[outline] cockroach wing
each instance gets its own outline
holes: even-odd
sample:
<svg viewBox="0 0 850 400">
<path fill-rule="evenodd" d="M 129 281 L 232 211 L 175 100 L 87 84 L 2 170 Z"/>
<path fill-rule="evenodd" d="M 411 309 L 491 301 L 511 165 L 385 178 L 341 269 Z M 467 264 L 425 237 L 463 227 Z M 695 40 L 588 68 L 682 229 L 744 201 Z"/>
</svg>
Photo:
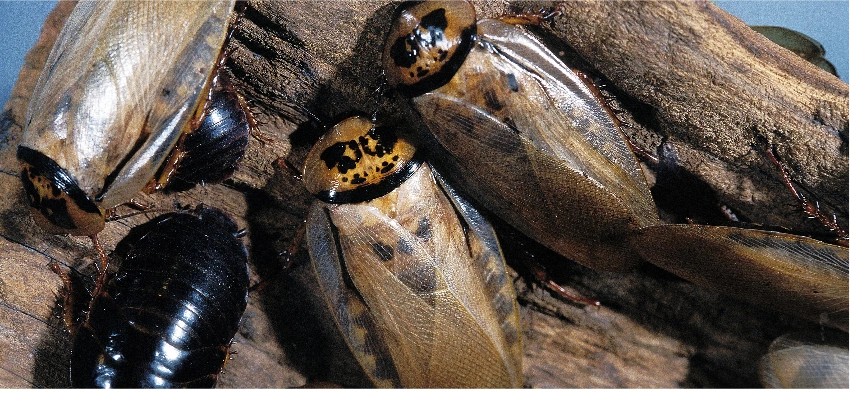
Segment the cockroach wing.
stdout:
<svg viewBox="0 0 850 400">
<path fill-rule="evenodd" d="M 492 114 L 461 99 L 438 91 L 424 94 L 413 100 L 439 145 L 432 153 L 435 161 L 441 164 L 443 173 L 457 186 L 478 202 L 528 236 L 561 254 L 586 266 L 602 270 L 626 270 L 637 264 L 639 259 L 626 242 L 624 233 L 640 227 L 642 223 L 630 208 L 603 186 L 583 173 L 568 167 L 563 160 L 539 149 L 534 143 L 511 126 L 496 119 Z"/>
<path fill-rule="evenodd" d="M 311 260 L 312 272 L 318 283 L 318 297 L 325 301 L 324 305 L 332 315 L 332 323 L 344 337 L 351 353 L 360 365 L 363 371 L 376 387 L 401 387 L 396 370 L 385 344 L 362 298 L 351 285 L 339 253 L 337 233 L 330 220 L 324 205 L 320 202 L 315 202 L 311 208 L 306 224 L 306 237 Z"/>
<path fill-rule="evenodd" d="M 848 331 L 848 249 L 804 237 L 789 234 L 731 227 L 690 225 L 660 225 L 640 229 L 631 242 L 644 259 L 687 280 L 743 301 L 763 306 Z"/>
<path fill-rule="evenodd" d="M 82 2 L 75 8 L 52 51 L 38 82 L 28 110 L 27 123 L 21 145 L 37 150 L 50 157 L 75 178 L 82 189 L 105 209 L 131 199 L 153 175 L 170 151 L 193 112 L 218 56 L 225 38 L 228 20 L 235 1 L 123 2 Z"/>
<path fill-rule="evenodd" d="M 433 170 L 436 180 L 461 217 L 467 230 L 467 246 L 473 258 L 476 271 L 485 284 L 486 298 L 490 300 L 491 306 L 496 312 L 507 347 L 507 356 L 505 361 L 516 374 L 520 374 L 522 370 L 521 364 L 522 354 L 522 338 L 518 304 L 517 304 L 512 282 L 506 270 L 506 263 L 494 229 L 468 201 L 461 196 L 438 172 Z M 517 375 L 515 378 L 521 383 L 521 376 Z"/>
<path fill-rule="evenodd" d="M 495 20 L 478 21 L 479 36 L 492 47 L 494 65 L 505 74 L 513 74 L 516 81 L 512 89 L 517 95 L 511 96 L 509 118 L 519 131 L 526 135 L 541 148 L 568 162 L 571 168 L 581 171 L 600 183 L 633 209 L 638 218 L 645 218 L 644 226 L 657 224 L 657 212 L 643 174 L 618 125 L 599 97 L 595 95 L 583 80 L 534 37 L 518 27 Z"/>
<path fill-rule="evenodd" d="M 494 21 L 479 23 L 480 44 L 473 47 L 450 82 L 412 100 L 439 144 L 432 152 L 445 173 L 473 198 L 524 233 L 563 255 L 589 267 L 607 270 L 627 270 L 637 264 L 638 258 L 625 243 L 624 233 L 640 227 L 658 224 L 657 212 L 642 173 L 615 122 L 580 79 L 534 38 L 515 27 Z"/>
<path fill-rule="evenodd" d="M 842 388 L 846 389 L 850 386 L 849 375 L 847 336 L 823 339 L 806 337 L 798 334 L 788 334 L 780 337 L 772 343 L 767 353 L 760 361 L 760 378 L 764 386 L 770 388 Z"/>
<path fill-rule="evenodd" d="M 482 244 L 483 238 L 465 237 L 463 224 L 458 219 L 454 206 L 437 187 L 428 167 L 422 167 L 406 182 L 391 194 L 367 203 L 327 206 L 329 217 L 337 231 L 339 259 L 357 292 L 362 298 L 389 351 L 403 387 L 518 387 L 522 382 L 519 355 L 520 344 L 516 308 L 505 272 L 501 254 L 486 254 L 489 245 Z M 498 275 L 484 280 L 487 273 Z M 389 208 L 380 207 L 388 204 L 395 204 Z M 500 272 L 493 271 L 494 265 Z"/>
</svg>

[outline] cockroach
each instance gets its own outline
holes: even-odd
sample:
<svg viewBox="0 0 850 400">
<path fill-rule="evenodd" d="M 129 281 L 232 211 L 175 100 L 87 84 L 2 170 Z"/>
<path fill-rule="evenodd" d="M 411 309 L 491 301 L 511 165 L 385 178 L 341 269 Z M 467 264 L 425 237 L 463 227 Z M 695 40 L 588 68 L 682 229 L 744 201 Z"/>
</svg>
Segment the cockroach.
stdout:
<svg viewBox="0 0 850 400">
<path fill-rule="evenodd" d="M 71 383 L 73 387 L 105 388 L 144 387 L 158 388 L 177 387 L 214 387 L 219 373 L 229 354 L 229 348 L 247 304 L 248 282 L 247 253 L 239 239 L 237 226 L 229 216 L 214 208 L 199 206 L 196 210 L 166 214 L 137 227 L 118 245 L 120 267 L 105 289 L 93 298 L 84 321 L 77 326 L 70 325 L 74 338 L 71 360 Z"/>
<path fill-rule="evenodd" d="M 365 374 L 379 387 L 519 387 L 522 383 L 522 344 L 517 303 L 498 242 L 490 225 L 420 157 L 415 147 L 403 134 L 402 127 L 376 126 L 366 117 L 352 117 L 337 124 L 314 145 L 305 161 L 303 179 L 307 189 L 319 199 L 310 209 L 306 230 L 307 246 L 320 295 Z"/>
<path fill-rule="evenodd" d="M 527 30 L 495 19 L 478 20 L 470 2 L 433 2 L 404 3 L 387 36 L 382 58 L 387 82 L 409 97 L 433 136 L 429 139 L 432 161 L 470 198 L 533 239 L 584 266 L 606 271 L 628 271 L 645 261 L 734 297 L 847 330 L 848 290 L 848 249 L 798 236 L 754 229 L 663 225 L 643 174 L 614 116 L 587 83 Z"/>
<path fill-rule="evenodd" d="M 806 237 L 778 232 L 722 226 L 686 225 L 659 225 L 640 229 L 631 241 L 644 259 L 698 285 L 723 293 L 731 297 L 767 307 L 826 325 L 846 330 L 848 322 L 848 249 Z"/>
<path fill-rule="evenodd" d="M 826 53 L 824 47 L 816 40 L 800 32 L 787 28 L 775 26 L 751 26 L 750 28 L 766 37 L 773 42 L 797 55 L 833 75 L 838 76 L 836 69 L 829 61 L 824 58 Z"/>
<path fill-rule="evenodd" d="M 234 173 L 245 153 L 251 133 L 256 130 L 256 123 L 244 98 L 228 83 L 218 83 L 225 77 L 219 74 L 214 79 L 206 110 L 196 129 L 189 134 L 183 135 L 169 158 L 157 174 L 159 177 L 152 189 L 178 190 L 191 187 L 195 184 L 213 184 L 222 182 Z"/>
<path fill-rule="evenodd" d="M 604 270 L 628 270 L 640 261 L 627 244 L 626 235 L 640 227 L 658 224 L 657 212 L 637 162 L 612 118 L 581 79 L 535 38 L 515 26 L 496 20 L 476 21 L 475 9 L 468 2 L 424 2 L 401 8 L 387 38 L 382 58 L 388 83 L 414 98 L 413 102 L 442 148 L 430 153 L 450 180 L 481 204 L 528 236 L 583 265 Z"/>
<path fill-rule="evenodd" d="M 771 344 L 767 354 L 760 360 L 760 378 L 764 386 L 770 388 L 840 388 L 847 389 L 850 384 L 850 361 L 848 357 L 847 334 L 837 335 L 830 331 L 825 338 L 822 332 L 815 337 L 810 334 L 787 334 L 780 337 Z"/>
<path fill-rule="evenodd" d="M 22 169 L 21 178 L 37 223 L 46 231 L 84 236 L 94 235 L 103 229 L 106 210 L 129 201 L 153 178 L 182 135 L 198 127 L 219 101 L 207 94 L 212 88 L 234 1 L 130 2 L 80 2 L 69 17 L 52 50 L 36 85 L 27 114 L 23 136 L 17 153 Z"/>
</svg>

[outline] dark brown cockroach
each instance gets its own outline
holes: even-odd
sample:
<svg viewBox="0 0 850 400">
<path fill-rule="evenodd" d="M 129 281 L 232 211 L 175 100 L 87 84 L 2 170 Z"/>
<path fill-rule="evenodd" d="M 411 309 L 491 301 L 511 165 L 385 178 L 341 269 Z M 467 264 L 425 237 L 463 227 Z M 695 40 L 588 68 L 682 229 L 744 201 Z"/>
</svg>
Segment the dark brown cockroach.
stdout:
<svg viewBox="0 0 850 400">
<path fill-rule="evenodd" d="M 27 114 L 24 131 L 17 155 L 22 167 L 21 177 L 36 221 L 45 231 L 85 236 L 97 234 L 103 229 L 106 210 L 130 201 L 154 176 L 182 135 L 193 130 L 209 107 L 206 93 L 211 89 L 234 1 L 134 2 L 80 2 L 69 17 L 52 50 L 36 86 Z"/>
<path fill-rule="evenodd" d="M 495 234 L 489 224 L 424 162 L 417 156 L 416 148 L 402 136 L 403 132 L 389 127 L 375 126 L 367 118 L 355 117 L 340 122 L 318 141 L 307 157 L 303 178 L 308 190 L 320 199 L 310 210 L 306 234 L 313 274 L 318 284 L 318 293 L 333 317 L 333 322 L 368 377 L 377 387 L 519 387 L 522 383 L 522 343 L 516 299 Z"/>
<path fill-rule="evenodd" d="M 77 326 L 71 326 L 74 339 L 71 361 L 71 384 L 75 387 L 115 388 L 130 387 L 214 387 L 219 373 L 228 356 L 231 341 L 236 332 L 247 303 L 248 277 L 246 250 L 238 238 L 238 227 L 226 214 L 215 209 L 202 206 L 193 211 L 166 214 L 135 228 L 118 246 L 117 252 L 121 261 L 119 270 L 102 292 L 92 299 L 85 320 Z"/>
<path fill-rule="evenodd" d="M 584 80 L 533 36 L 521 28 L 498 20 L 477 20 L 470 2 L 436 2 L 407 3 L 400 7 L 385 44 L 383 62 L 388 83 L 410 97 L 433 136 L 431 154 L 434 162 L 460 190 L 526 235 L 582 265 L 602 270 L 627 271 L 646 260 L 678 275 L 743 300 L 847 330 L 848 290 L 848 249 L 797 236 L 753 229 L 662 225 L 642 171 L 612 115 Z M 693 257 L 698 249 L 713 249 L 699 252 L 704 258 Z M 738 283 L 728 281 L 747 277 Z"/>
</svg>

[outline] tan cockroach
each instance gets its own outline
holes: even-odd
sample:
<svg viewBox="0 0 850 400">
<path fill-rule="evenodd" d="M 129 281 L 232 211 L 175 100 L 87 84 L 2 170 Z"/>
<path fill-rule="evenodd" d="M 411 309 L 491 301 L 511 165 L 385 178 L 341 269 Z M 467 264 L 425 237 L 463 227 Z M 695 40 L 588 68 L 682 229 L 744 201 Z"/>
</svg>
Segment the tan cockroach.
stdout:
<svg viewBox="0 0 850 400">
<path fill-rule="evenodd" d="M 69 17 L 52 50 L 36 86 L 27 114 L 23 136 L 17 154 L 22 167 L 21 178 L 37 224 L 48 232 L 87 236 L 95 235 L 103 229 L 106 211 L 131 200 L 159 173 L 158 185 L 162 185 L 179 164 L 181 156 L 168 157 L 184 135 L 205 124 L 211 107 L 228 107 L 236 112 L 247 110 L 242 100 L 216 95 L 229 87 L 215 78 L 234 0 L 226 1 L 168 1 L 80 2 Z M 235 134 L 244 138 L 233 141 L 243 152 L 248 138 L 244 132 Z"/>
<path fill-rule="evenodd" d="M 495 234 L 489 224 L 426 163 L 420 159 L 415 147 L 395 128 L 374 125 L 368 118 L 352 117 L 337 124 L 315 144 L 305 160 L 304 184 L 319 200 L 311 208 L 307 222 L 306 234 L 313 274 L 318 282 L 320 296 L 333 317 L 333 321 L 367 376 L 377 387 L 519 387 L 522 383 L 522 343 L 516 299 Z"/>
<path fill-rule="evenodd" d="M 783 335 L 774 341 L 770 346 L 767 353 L 760 361 L 760 378 L 764 386 L 770 388 L 842 388 L 846 389 L 850 383 L 847 334 L 837 335 L 832 332 L 821 332 L 816 335 L 797 333 Z"/>
<path fill-rule="evenodd" d="M 424 2 L 406 4 L 399 9 L 384 46 L 383 61 L 388 83 L 410 97 L 433 136 L 431 158 L 448 179 L 477 202 L 528 236 L 580 264 L 600 270 L 626 271 L 645 261 L 734 297 L 845 330 L 848 322 L 848 248 L 803 237 L 753 229 L 688 225 L 662 225 L 641 169 L 611 113 L 586 82 L 526 30 L 499 20 L 476 20 L 475 10 L 469 2 Z"/>
</svg>

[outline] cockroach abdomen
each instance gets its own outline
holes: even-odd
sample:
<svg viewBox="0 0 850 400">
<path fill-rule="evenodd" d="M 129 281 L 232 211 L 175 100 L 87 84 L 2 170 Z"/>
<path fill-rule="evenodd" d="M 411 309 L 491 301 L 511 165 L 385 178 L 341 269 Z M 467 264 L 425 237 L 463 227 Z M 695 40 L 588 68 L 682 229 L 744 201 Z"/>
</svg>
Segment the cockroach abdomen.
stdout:
<svg viewBox="0 0 850 400">
<path fill-rule="evenodd" d="M 185 153 L 176 170 L 175 175 L 169 183 L 169 189 L 178 189 L 200 183 L 218 183 L 231 176 L 244 156 L 248 143 L 253 122 L 248 107 L 237 93 L 227 88 L 213 91 L 206 111 L 198 128 L 186 136 L 181 150 Z"/>
<path fill-rule="evenodd" d="M 246 248 L 236 238 L 236 225 L 220 211 L 208 207 L 197 211 L 164 215 L 136 228 L 118 245 L 116 252 L 123 261 L 117 274 L 103 293 L 94 300 L 88 318 L 79 328 L 72 355 L 71 376 L 74 387 L 213 387 L 228 354 L 229 347 L 247 303 L 248 272 Z"/>
</svg>

